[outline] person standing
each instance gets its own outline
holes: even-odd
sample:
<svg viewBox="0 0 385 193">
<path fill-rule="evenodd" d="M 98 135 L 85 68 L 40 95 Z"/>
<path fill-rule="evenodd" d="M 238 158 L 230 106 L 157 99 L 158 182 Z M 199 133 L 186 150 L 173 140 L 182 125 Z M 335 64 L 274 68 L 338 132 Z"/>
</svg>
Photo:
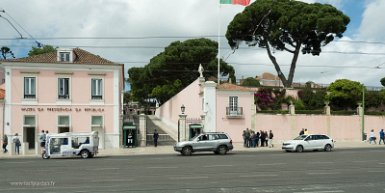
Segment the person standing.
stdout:
<svg viewBox="0 0 385 193">
<path fill-rule="evenodd" d="M 8 152 L 7 147 L 8 143 L 8 139 L 7 135 L 4 134 L 3 139 L 3 143 L 2 147 L 3 149 L 3 153 L 7 153 Z"/>
<path fill-rule="evenodd" d="M 131 130 L 128 134 L 127 139 L 127 147 L 129 147 L 131 145 L 133 148 L 133 136 Z"/>
<path fill-rule="evenodd" d="M 370 132 L 369 137 L 369 143 L 370 145 L 373 140 L 374 144 L 376 144 L 376 139 L 373 128 Z"/>
<path fill-rule="evenodd" d="M 157 130 L 155 129 L 153 136 L 154 142 L 154 146 L 157 147 L 158 143 L 159 134 Z"/>
<path fill-rule="evenodd" d="M 43 151 L 45 147 L 45 143 L 46 139 L 45 140 L 46 137 L 44 132 L 46 131 L 42 130 L 40 136 L 39 135 L 40 146 L 42 149 Z"/>
<path fill-rule="evenodd" d="M 383 129 L 380 129 L 382 130 L 378 133 L 380 134 L 379 145 L 381 144 L 381 140 L 385 146 L 385 140 L 384 142 L 385 134 Z"/>
<path fill-rule="evenodd" d="M 305 131 L 305 129 L 303 127 L 302 129 L 299 133 L 299 136 L 304 135 Z"/>
<path fill-rule="evenodd" d="M 304 131 L 304 135 L 309 135 L 309 133 L 308 129 L 305 128 Z"/>
<path fill-rule="evenodd" d="M 274 136 L 272 130 L 270 130 L 269 133 L 268 137 L 269 141 L 268 142 L 269 148 L 272 148 L 274 146 L 273 143 L 273 138 Z"/>
<path fill-rule="evenodd" d="M 246 147 L 249 148 L 250 146 L 250 138 L 251 134 L 249 129 L 247 127 L 245 135 L 246 143 Z"/>
<path fill-rule="evenodd" d="M 15 153 L 19 155 L 19 152 L 21 144 L 20 140 L 18 136 L 18 133 L 16 133 L 13 139 L 13 143 L 15 144 Z"/>
</svg>

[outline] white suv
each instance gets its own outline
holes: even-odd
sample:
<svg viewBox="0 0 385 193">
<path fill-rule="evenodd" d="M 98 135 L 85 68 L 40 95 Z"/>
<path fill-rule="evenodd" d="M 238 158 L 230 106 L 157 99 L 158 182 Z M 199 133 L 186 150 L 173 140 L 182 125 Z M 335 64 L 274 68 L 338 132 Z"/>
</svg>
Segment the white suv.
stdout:
<svg viewBox="0 0 385 193">
<path fill-rule="evenodd" d="M 329 137 L 325 135 L 319 134 L 313 134 L 311 135 L 301 135 L 292 140 L 287 141 L 283 142 L 282 147 L 283 150 L 290 151 L 295 151 L 299 152 L 315 150 L 320 150 L 331 151 L 334 147 L 334 143 L 335 141 Z"/>
<path fill-rule="evenodd" d="M 183 155 L 190 155 L 194 152 L 203 151 L 212 151 L 216 154 L 220 154 L 225 155 L 228 151 L 233 149 L 233 146 L 232 141 L 229 135 L 223 132 L 208 132 L 206 133 L 202 133 L 193 138 L 188 141 L 184 141 L 176 143 L 174 146 L 174 150 L 181 153 Z"/>
</svg>

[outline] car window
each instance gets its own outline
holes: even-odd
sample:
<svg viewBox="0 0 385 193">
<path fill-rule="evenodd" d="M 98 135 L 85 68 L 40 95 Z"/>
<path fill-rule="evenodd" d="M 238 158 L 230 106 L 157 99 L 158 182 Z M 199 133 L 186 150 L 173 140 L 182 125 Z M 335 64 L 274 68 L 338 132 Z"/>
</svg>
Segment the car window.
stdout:
<svg viewBox="0 0 385 193">
<path fill-rule="evenodd" d="M 293 139 L 296 140 L 302 140 L 306 138 L 308 136 L 306 135 L 301 135 Z"/>
<path fill-rule="evenodd" d="M 218 134 L 218 139 L 228 139 L 228 136 L 225 134 Z"/>
<path fill-rule="evenodd" d="M 199 136 L 199 141 L 205 141 L 209 139 L 207 134 L 206 134 Z"/>
<path fill-rule="evenodd" d="M 329 137 L 325 135 L 320 135 L 320 139 L 329 139 Z"/>
<path fill-rule="evenodd" d="M 305 140 L 314 140 L 314 136 L 313 135 L 309 135 Z"/>
</svg>

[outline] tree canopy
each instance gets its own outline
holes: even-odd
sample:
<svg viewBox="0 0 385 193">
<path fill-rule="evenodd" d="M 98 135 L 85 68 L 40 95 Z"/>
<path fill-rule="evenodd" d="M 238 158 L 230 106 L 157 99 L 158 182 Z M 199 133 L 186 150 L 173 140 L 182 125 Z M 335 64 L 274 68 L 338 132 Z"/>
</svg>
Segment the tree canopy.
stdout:
<svg viewBox="0 0 385 193">
<path fill-rule="evenodd" d="M 364 88 L 365 90 L 364 85 L 356 81 L 352 81 L 347 79 L 340 79 L 330 84 L 327 90 L 329 92 L 326 98 L 326 100 L 330 101 L 331 106 L 335 109 L 352 109 L 356 107 L 357 107 L 357 103 L 362 102 L 362 95 Z"/>
<path fill-rule="evenodd" d="M 48 53 L 56 51 L 56 48 L 52 47 L 54 46 L 49 45 L 45 45 L 42 47 L 32 47 L 32 49 L 28 52 L 28 56 L 38 55 L 41 54 Z"/>
<path fill-rule="evenodd" d="M 237 14 L 228 26 L 226 36 L 229 44 L 233 49 L 237 49 L 241 42 L 245 42 L 250 46 L 258 46 L 266 49 L 268 55 L 285 87 L 291 87 L 293 80 L 299 53 L 317 55 L 321 54 L 321 46 L 324 46 L 333 41 L 335 37 L 341 37 L 351 19 L 331 5 L 316 3 L 312 4 L 291 0 L 257 0 L 250 5 L 241 13 Z M 273 54 L 273 49 L 282 51 L 286 51 L 293 54 L 288 77 L 283 74 L 276 58 Z"/>
<path fill-rule="evenodd" d="M 383 77 L 380 81 L 382 86 L 384 86 L 385 88 L 385 77 Z"/>
<path fill-rule="evenodd" d="M 1 53 L 1 57 L 4 59 L 7 59 L 9 55 L 10 56 L 12 57 L 15 58 L 14 54 L 9 47 L 6 47 L 4 46 L 0 48 Z"/>
<path fill-rule="evenodd" d="M 217 42 L 204 38 L 199 39 L 193 39 L 182 42 L 179 41 L 173 42 L 160 53 L 151 59 L 149 64 L 143 67 L 136 67 L 128 69 L 129 79 L 131 86 L 131 92 L 133 99 L 143 103 L 145 99 L 152 98 L 156 98 L 161 103 L 166 101 L 194 81 L 199 77 L 198 67 L 201 64 L 204 69 L 203 75 L 206 77 L 217 76 Z M 221 73 L 224 77 L 228 75 L 235 83 L 235 73 L 234 68 L 223 61 L 221 61 L 220 66 Z"/>
<path fill-rule="evenodd" d="M 256 80 L 258 79 L 251 77 L 249 77 L 244 80 L 243 81 L 241 84 L 241 86 L 257 87 L 261 85 L 260 84 L 259 80 Z"/>
</svg>

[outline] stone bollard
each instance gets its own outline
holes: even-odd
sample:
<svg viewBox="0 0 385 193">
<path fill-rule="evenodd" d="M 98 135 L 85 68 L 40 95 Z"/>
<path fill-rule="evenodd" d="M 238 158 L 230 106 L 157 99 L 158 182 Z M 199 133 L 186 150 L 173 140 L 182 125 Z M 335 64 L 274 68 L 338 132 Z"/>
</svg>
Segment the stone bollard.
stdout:
<svg viewBox="0 0 385 193">
<path fill-rule="evenodd" d="M 8 145 L 7 149 L 8 148 L 9 155 L 13 156 L 14 154 L 15 156 L 15 144 L 11 141 L 9 141 Z"/>
<path fill-rule="evenodd" d="M 26 155 L 27 153 L 28 148 L 29 150 L 29 143 L 28 142 L 25 142 L 21 143 L 20 149 L 21 148 L 19 151 L 21 151 L 22 156 L 23 155 Z"/>
<path fill-rule="evenodd" d="M 40 142 L 35 142 L 35 154 L 38 155 L 42 152 L 41 151 Z"/>
</svg>

